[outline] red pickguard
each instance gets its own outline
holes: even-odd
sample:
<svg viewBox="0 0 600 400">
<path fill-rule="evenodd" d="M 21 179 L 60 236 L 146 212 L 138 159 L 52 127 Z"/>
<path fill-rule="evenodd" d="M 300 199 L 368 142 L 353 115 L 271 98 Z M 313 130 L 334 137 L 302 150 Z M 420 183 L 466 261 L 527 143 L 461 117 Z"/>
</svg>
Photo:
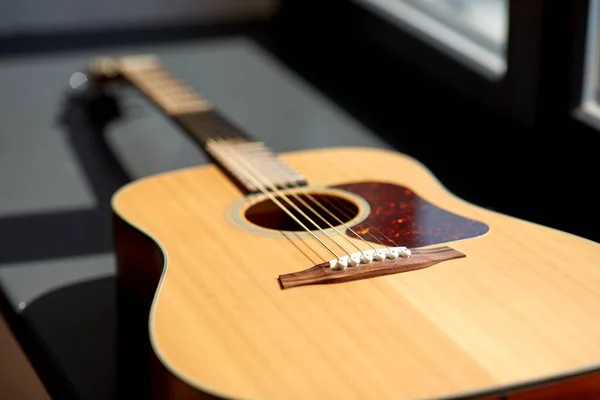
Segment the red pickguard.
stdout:
<svg viewBox="0 0 600 400">
<path fill-rule="evenodd" d="M 356 238 L 355 232 L 363 239 L 375 243 L 379 241 L 388 246 L 398 245 L 413 248 L 480 236 L 488 232 L 489 228 L 486 224 L 451 213 L 436 206 L 421 198 L 411 190 L 405 187 L 393 184 L 373 182 L 359 182 L 334 186 L 334 188 L 341 189 L 357 194 L 367 200 L 371 208 L 371 212 L 367 219 L 346 231 L 349 236 Z"/>
</svg>

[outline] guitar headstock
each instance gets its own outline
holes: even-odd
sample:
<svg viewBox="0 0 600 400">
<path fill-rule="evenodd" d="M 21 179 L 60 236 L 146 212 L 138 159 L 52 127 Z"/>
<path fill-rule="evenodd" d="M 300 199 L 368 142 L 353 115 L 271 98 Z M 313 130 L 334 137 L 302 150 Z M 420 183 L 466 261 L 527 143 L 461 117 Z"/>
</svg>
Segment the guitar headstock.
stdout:
<svg viewBox="0 0 600 400">
<path fill-rule="evenodd" d="M 113 81 L 122 79 L 124 72 L 160 67 L 160 61 L 155 55 L 136 55 L 134 56 L 110 57 L 100 57 L 96 58 L 90 62 L 89 67 L 90 74 L 92 79 L 99 82 Z"/>
</svg>

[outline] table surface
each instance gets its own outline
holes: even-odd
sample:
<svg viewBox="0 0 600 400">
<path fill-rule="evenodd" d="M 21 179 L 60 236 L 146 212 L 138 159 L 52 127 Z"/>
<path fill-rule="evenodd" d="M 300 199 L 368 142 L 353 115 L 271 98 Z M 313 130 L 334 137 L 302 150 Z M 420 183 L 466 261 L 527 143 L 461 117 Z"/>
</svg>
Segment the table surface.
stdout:
<svg viewBox="0 0 600 400">
<path fill-rule="evenodd" d="M 99 55 L 152 53 L 158 55 L 167 68 L 209 98 L 220 110 L 254 137 L 266 142 L 277 152 L 332 146 L 389 146 L 328 100 L 250 39 L 241 35 L 207 40 L 191 40 L 166 44 L 103 48 L 90 51 L 72 51 L 42 55 L 25 55 L 0 59 L 0 224 L 0 236 L 4 240 L 0 252 L 0 287 L 17 313 L 34 329 L 80 398 L 111 398 L 113 394 L 115 305 L 114 300 L 114 261 L 110 233 L 110 196 L 125 181 L 165 171 L 206 163 L 207 159 L 200 149 L 170 121 L 134 90 L 120 90 L 118 96 L 127 115 L 108 126 L 103 132 L 112 156 L 98 149 L 94 131 L 75 117 L 66 123 L 60 121 L 68 108 L 66 100 L 77 91 L 68 84 L 73 74 L 84 71 L 89 58 Z"/>
</svg>

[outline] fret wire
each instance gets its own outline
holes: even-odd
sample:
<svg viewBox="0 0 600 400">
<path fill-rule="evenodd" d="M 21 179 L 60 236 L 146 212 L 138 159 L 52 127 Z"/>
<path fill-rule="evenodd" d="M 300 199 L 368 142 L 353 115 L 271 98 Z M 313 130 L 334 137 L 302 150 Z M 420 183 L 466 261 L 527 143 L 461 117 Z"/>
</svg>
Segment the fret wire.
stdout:
<svg viewBox="0 0 600 400">
<path fill-rule="evenodd" d="M 160 79 L 154 78 L 154 84 L 155 84 L 160 95 L 164 96 L 168 103 L 171 108 L 176 107 L 177 107 L 177 101 L 174 97 L 170 92 L 169 87 L 170 83 L 167 81 L 162 81 L 162 83 Z"/>
<path fill-rule="evenodd" d="M 129 76 L 129 79 L 133 81 L 154 101 L 163 109 L 168 112 L 169 106 L 168 102 L 165 102 L 159 88 L 157 88 L 156 83 L 151 79 L 149 79 L 142 74 L 132 75 Z"/>
<path fill-rule="evenodd" d="M 176 108 L 181 105 L 173 92 L 171 88 L 173 84 L 170 79 L 164 78 L 158 78 L 154 77 L 154 82 L 160 92 L 170 103 L 170 107 Z"/>
<path fill-rule="evenodd" d="M 140 63 L 130 63 L 123 66 L 121 71 L 125 77 L 137 86 L 168 115 L 176 120 L 199 141 L 204 145 L 212 139 L 226 140 L 233 147 L 229 150 L 238 151 L 246 157 L 248 162 L 257 167 L 256 171 L 279 187 L 291 184 L 300 185 L 304 183 L 305 178 L 289 166 L 281 161 L 264 143 L 250 141 L 241 134 L 235 125 L 229 123 L 212 110 L 212 105 L 193 89 L 178 79 L 173 77 L 159 66 Z M 252 192 L 259 189 L 247 175 L 248 171 L 244 168 L 231 163 L 227 156 L 221 162 L 246 188 Z M 215 158 L 223 158 L 218 149 L 216 153 L 210 152 Z"/>
<path fill-rule="evenodd" d="M 179 83 L 176 79 L 171 77 L 165 73 L 161 73 L 156 76 L 150 76 L 159 87 L 159 88 L 165 92 L 171 95 L 175 96 L 176 91 L 180 91 L 184 93 L 188 94 L 194 97 L 193 94 L 189 93 L 183 85 Z"/>
<path fill-rule="evenodd" d="M 246 154 L 252 160 L 254 165 L 260 165 L 260 171 L 271 179 L 282 184 L 286 182 L 303 180 L 301 176 L 296 172 L 276 158 L 271 151 L 267 149 L 263 142 L 238 142 L 234 146 L 242 152 Z M 152 96 L 161 98 L 168 101 L 164 106 L 169 107 L 175 102 L 171 93 L 168 88 L 172 83 L 160 78 L 154 78 L 144 80 L 146 89 Z M 204 121 L 198 121 L 195 125 L 195 129 L 191 130 L 195 136 L 204 142 L 214 137 L 222 137 L 222 135 L 209 133 L 211 129 L 215 130 L 214 126 L 212 127 Z M 244 176 L 242 171 L 235 171 L 237 177 L 243 180 Z M 193 128 L 183 121 L 182 122 L 189 128 Z M 215 120 L 219 124 L 219 120 Z"/>
<path fill-rule="evenodd" d="M 169 115 L 181 115 L 190 112 L 207 111 L 211 109 L 210 104 L 193 90 L 166 73 L 155 68 L 133 68 L 129 69 L 125 68 L 124 73 L 126 77 L 137 85 L 155 102 Z"/>
</svg>

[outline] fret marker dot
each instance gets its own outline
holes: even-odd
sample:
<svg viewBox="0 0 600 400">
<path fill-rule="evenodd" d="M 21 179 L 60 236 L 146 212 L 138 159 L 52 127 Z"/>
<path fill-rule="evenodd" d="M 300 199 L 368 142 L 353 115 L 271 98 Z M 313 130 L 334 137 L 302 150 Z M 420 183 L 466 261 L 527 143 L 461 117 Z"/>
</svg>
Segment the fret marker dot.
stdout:
<svg viewBox="0 0 600 400">
<path fill-rule="evenodd" d="M 86 75 L 80 72 L 75 72 L 71 77 L 69 81 L 70 85 L 73 89 L 75 89 L 82 85 L 86 83 L 88 79 L 87 79 Z"/>
</svg>

